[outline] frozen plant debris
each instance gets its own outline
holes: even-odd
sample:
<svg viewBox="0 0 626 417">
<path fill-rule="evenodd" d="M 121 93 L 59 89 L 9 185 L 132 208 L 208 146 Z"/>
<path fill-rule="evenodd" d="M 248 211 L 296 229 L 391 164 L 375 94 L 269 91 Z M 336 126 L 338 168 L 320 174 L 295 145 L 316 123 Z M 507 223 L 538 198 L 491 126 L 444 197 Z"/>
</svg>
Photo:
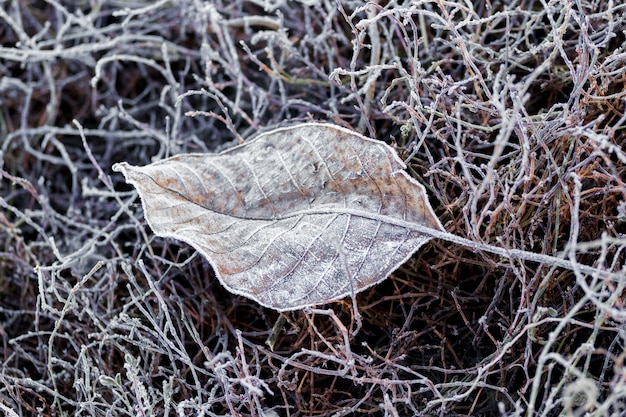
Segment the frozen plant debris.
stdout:
<svg viewBox="0 0 626 417">
<path fill-rule="evenodd" d="M 404 172 L 406 166 L 391 147 L 384 143 L 330 124 L 307 123 L 291 127 L 279 128 L 219 154 L 182 154 L 142 167 L 133 167 L 124 162 L 113 165 L 139 192 L 147 222 L 157 235 L 181 240 L 191 245 L 208 259 L 221 283 L 232 292 L 248 297 L 267 307 L 281 311 L 292 310 L 336 300 L 361 291 L 385 279 L 431 238 L 406 225 L 415 224 L 441 230 L 442 226 L 430 206 L 423 186 Z"/>
</svg>

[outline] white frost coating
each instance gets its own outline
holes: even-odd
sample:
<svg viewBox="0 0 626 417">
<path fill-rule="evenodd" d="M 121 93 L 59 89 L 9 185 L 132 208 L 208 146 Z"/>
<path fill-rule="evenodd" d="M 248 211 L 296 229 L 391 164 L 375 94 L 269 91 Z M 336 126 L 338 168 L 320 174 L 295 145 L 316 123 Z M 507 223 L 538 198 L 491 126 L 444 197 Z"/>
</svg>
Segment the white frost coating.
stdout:
<svg viewBox="0 0 626 417">
<path fill-rule="evenodd" d="M 336 300 L 365 289 L 383 280 L 431 238 L 406 225 L 416 224 L 433 229 L 444 230 L 429 204 L 423 186 L 404 172 L 406 166 L 390 146 L 337 126 L 319 123 L 308 123 L 267 132 L 244 144 L 217 154 L 188 154 L 175 156 L 143 167 L 133 167 L 124 162 L 114 165 L 139 192 L 147 222 L 157 235 L 181 240 L 191 245 L 208 259 L 221 283 L 232 292 L 252 299 L 264 306 L 280 311 L 292 310 Z M 345 254 L 345 265 L 341 258 L 339 249 Z M 351 286 L 347 277 L 355 279 Z"/>
</svg>

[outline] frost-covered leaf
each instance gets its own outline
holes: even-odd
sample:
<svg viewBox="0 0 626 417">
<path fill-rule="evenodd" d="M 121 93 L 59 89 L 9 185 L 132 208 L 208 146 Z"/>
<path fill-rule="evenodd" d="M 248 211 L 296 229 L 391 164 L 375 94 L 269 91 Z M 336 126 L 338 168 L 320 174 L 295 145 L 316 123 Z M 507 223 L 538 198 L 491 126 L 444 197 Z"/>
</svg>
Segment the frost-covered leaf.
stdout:
<svg viewBox="0 0 626 417">
<path fill-rule="evenodd" d="M 113 169 L 124 174 L 128 182 L 136 187 L 141 197 L 146 219 L 155 234 L 184 241 L 191 245 L 209 260 L 222 284 L 232 292 L 251 298 L 263 305 L 280 311 L 291 310 L 335 300 L 363 290 L 383 280 L 430 239 L 406 225 L 415 224 L 442 230 L 441 225 L 430 207 L 423 187 L 404 171 L 405 166 L 393 149 L 386 144 L 339 127 L 327 124 L 308 123 L 292 127 L 276 129 L 219 154 L 192 154 L 180 155 L 142 167 L 133 167 L 125 163 L 116 164 Z"/>
</svg>

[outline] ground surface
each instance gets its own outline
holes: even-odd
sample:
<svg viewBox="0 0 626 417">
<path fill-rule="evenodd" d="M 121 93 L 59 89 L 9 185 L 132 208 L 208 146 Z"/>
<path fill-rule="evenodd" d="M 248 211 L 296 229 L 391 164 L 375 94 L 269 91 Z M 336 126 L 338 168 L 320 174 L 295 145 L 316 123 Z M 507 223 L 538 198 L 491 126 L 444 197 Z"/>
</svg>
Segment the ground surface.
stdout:
<svg viewBox="0 0 626 417">
<path fill-rule="evenodd" d="M 0 1 L 0 196 L 0 408 L 8 415 L 146 415 L 341 416 L 572 415 L 619 416 L 626 405 L 624 270 L 626 255 L 625 116 L 626 84 L 626 5 L 603 0 L 559 1 L 392 2 L 330 1 L 23 1 Z M 477 242 L 568 259 L 569 268 L 509 259 L 440 240 L 431 241 L 389 278 L 356 298 L 363 325 L 357 333 L 350 299 L 290 314 L 271 351 L 265 343 L 279 314 L 229 293 L 217 282 L 208 263 L 184 243 L 155 237 L 145 221 L 136 193 L 111 166 L 123 160 L 139 166 L 177 153 L 218 151 L 272 127 L 313 120 L 335 123 L 394 145 L 409 167 L 409 173 L 426 186 L 433 208 L 447 231 Z M 575 268 L 585 264 L 614 274 L 585 274 Z"/>
</svg>

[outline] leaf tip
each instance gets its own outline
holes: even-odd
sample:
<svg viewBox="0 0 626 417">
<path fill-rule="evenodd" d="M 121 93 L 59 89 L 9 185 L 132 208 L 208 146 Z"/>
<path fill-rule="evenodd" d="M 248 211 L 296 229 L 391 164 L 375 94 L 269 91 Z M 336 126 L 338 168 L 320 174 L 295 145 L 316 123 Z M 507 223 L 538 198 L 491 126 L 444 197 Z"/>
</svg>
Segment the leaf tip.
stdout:
<svg viewBox="0 0 626 417">
<path fill-rule="evenodd" d="M 124 177 L 127 183 L 130 183 L 132 178 L 133 171 L 133 167 L 126 162 L 120 162 L 112 165 L 111 169 L 116 172 L 121 172 Z"/>
<path fill-rule="evenodd" d="M 123 174 L 125 174 L 126 170 L 128 167 L 129 166 L 128 163 L 124 162 L 120 162 L 112 165 L 111 169 L 116 172 L 120 172 Z"/>
</svg>

